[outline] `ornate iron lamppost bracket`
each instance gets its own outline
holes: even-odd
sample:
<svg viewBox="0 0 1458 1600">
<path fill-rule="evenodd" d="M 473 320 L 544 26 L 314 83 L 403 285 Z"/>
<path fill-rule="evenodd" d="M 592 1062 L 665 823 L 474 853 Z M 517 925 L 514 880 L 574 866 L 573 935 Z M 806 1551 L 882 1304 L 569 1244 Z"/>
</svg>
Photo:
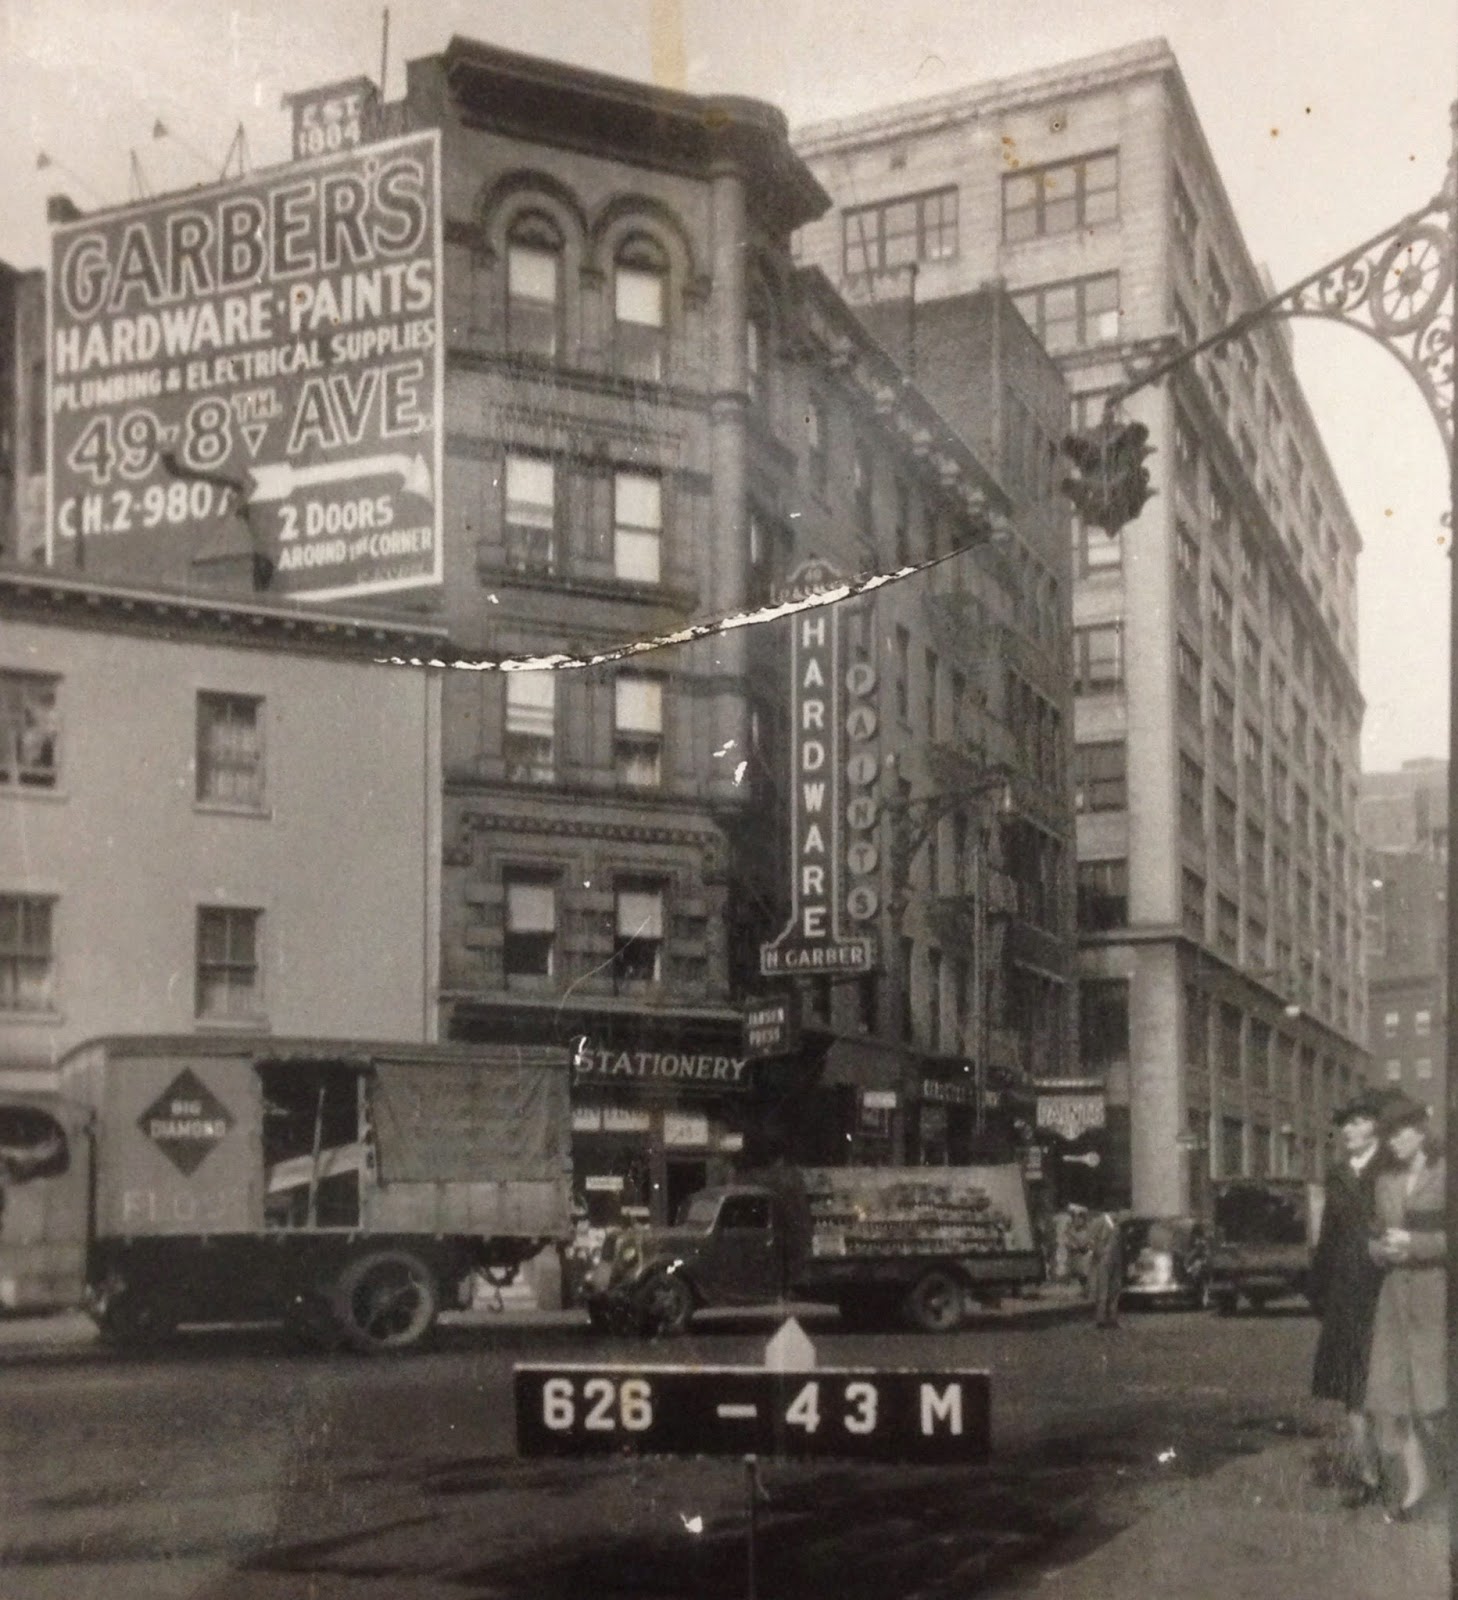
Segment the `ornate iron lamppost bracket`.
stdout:
<svg viewBox="0 0 1458 1600">
<path fill-rule="evenodd" d="M 1205 353 L 1228 346 L 1262 323 L 1286 318 L 1313 317 L 1340 322 L 1368 334 L 1399 360 L 1421 391 L 1449 451 L 1454 444 L 1454 324 L 1451 290 L 1458 255 L 1453 198 L 1443 193 L 1422 208 L 1228 324 L 1204 340 L 1145 368 L 1107 396 L 1104 410 L 1111 415 L 1122 401 Z"/>
</svg>

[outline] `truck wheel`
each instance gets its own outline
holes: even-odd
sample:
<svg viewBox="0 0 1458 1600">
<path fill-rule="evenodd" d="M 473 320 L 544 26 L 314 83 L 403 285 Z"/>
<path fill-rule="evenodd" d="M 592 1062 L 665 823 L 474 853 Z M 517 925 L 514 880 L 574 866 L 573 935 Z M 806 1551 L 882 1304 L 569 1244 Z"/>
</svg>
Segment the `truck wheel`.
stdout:
<svg viewBox="0 0 1458 1600">
<path fill-rule="evenodd" d="M 176 1318 L 162 1309 L 155 1297 L 136 1289 L 123 1288 L 110 1294 L 94 1316 L 103 1342 L 122 1348 L 142 1348 L 165 1339 L 176 1331 Z"/>
<path fill-rule="evenodd" d="M 641 1329 L 646 1334 L 673 1337 L 683 1334 L 688 1328 L 694 1309 L 693 1292 L 682 1277 L 667 1273 L 658 1273 L 639 1290 L 638 1303 Z"/>
<path fill-rule="evenodd" d="M 399 1352 L 417 1344 L 433 1327 L 440 1304 L 434 1272 L 417 1256 L 406 1250 L 382 1250 L 359 1256 L 347 1264 L 340 1273 L 331 1296 L 331 1307 L 345 1341 L 354 1349 L 367 1354 Z"/>
<path fill-rule="evenodd" d="M 954 1331 L 961 1325 L 963 1318 L 963 1289 L 960 1280 L 951 1273 L 943 1270 L 934 1270 L 925 1274 L 910 1291 L 905 1304 L 906 1315 L 913 1327 L 922 1332 L 943 1333 Z"/>
</svg>

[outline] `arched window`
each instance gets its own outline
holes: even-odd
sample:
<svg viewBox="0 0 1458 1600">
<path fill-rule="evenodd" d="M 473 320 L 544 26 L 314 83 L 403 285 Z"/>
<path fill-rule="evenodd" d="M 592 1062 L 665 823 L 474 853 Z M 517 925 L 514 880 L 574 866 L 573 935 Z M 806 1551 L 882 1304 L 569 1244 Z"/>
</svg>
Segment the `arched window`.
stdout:
<svg viewBox="0 0 1458 1600">
<path fill-rule="evenodd" d="M 668 263 L 663 249 L 654 241 L 641 235 L 629 238 L 617 252 L 614 269 L 615 364 L 618 375 L 639 381 L 658 382 L 665 376 L 666 358 Z"/>
<path fill-rule="evenodd" d="M 529 213 L 517 219 L 509 232 L 507 246 L 507 346 L 512 353 L 542 360 L 556 360 L 562 348 L 562 237 L 554 221 L 539 213 Z"/>
</svg>

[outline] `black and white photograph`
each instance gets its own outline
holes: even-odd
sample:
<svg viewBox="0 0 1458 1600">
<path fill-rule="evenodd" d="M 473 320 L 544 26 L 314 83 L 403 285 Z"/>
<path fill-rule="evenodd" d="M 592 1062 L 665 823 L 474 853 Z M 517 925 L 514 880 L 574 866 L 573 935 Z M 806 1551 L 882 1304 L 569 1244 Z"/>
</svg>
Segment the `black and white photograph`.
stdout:
<svg viewBox="0 0 1458 1600">
<path fill-rule="evenodd" d="M 899 0 L 0 0 L 0 1600 L 1445 1600 L 1458 1592 L 1447 1265 L 1458 1192 L 1445 1161 L 1458 959 L 1455 514 L 1458 510 L 1458 7 L 1453 0 Z"/>
</svg>

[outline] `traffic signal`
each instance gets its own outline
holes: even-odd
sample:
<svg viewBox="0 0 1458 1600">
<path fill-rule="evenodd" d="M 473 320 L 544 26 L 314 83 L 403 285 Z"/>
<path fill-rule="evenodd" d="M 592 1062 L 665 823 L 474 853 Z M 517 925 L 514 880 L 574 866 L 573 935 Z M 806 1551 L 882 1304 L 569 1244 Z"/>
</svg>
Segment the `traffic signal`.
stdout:
<svg viewBox="0 0 1458 1600">
<path fill-rule="evenodd" d="M 1153 448 L 1148 443 L 1148 429 L 1141 423 L 1116 424 L 1105 422 L 1087 434 L 1071 434 L 1062 441 L 1061 449 L 1079 474 L 1065 478 L 1059 486 L 1073 503 L 1083 522 L 1113 534 L 1136 518 L 1153 493 L 1148 469 L 1142 464 Z"/>
</svg>

